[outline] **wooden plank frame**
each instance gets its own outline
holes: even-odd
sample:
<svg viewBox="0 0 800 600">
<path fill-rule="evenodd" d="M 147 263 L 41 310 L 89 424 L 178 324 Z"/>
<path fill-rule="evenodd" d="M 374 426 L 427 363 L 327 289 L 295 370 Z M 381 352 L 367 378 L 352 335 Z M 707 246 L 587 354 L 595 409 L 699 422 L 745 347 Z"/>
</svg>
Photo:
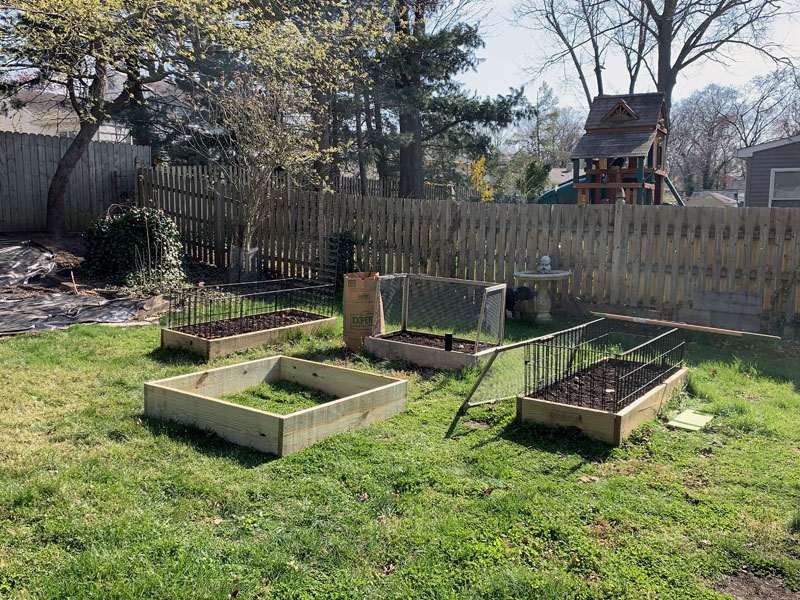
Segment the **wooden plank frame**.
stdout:
<svg viewBox="0 0 800 600">
<path fill-rule="evenodd" d="M 144 414 L 151 417 L 182 423 L 210 431 L 231 442 L 282 457 L 295 453 L 333 435 L 386 420 L 402 412 L 406 407 L 408 384 L 406 380 L 285 356 L 274 356 L 266 358 L 145 383 L 144 388 Z M 332 401 L 286 415 L 280 415 L 220 400 L 223 395 L 239 392 L 262 383 L 277 380 L 286 380 L 317 389 L 337 397 Z"/>
<path fill-rule="evenodd" d="M 517 396 L 516 417 L 519 422 L 529 421 L 551 425 L 576 427 L 594 439 L 618 446 L 627 439 L 633 430 L 640 425 L 655 418 L 664 404 L 669 401 L 675 391 L 683 387 L 689 368 L 683 367 L 674 373 L 661 384 L 650 390 L 627 406 L 616 413 L 521 396 Z"/>
<path fill-rule="evenodd" d="M 477 365 L 479 361 L 487 357 L 495 351 L 494 347 L 470 354 L 407 343 L 385 338 L 389 338 L 398 332 L 393 332 L 373 336 L 369 336 L 364 339 L 364 350 L 383 358 L 409 362 L 422 367 L 428 367 L 440 370 L 456 370 Z M 471 339 L 467 342 L 472 344 Z"/>
<path fill-rule="evenodd" d="M 322 329 L 335 325 L 337 318 L 318 315 L 318 319 L 297 324 L 274 328 L 213 339 L 209 339 L 167 328 L 163 328 L 161 332 L 161 346 L 186 349 L 202 355 L 206 360 L 210 360 L 249 348 L 268 345 L 282 342 L 300 332 L 311 335 Z M 294 309 L 286 309 L 287 312 Z"/>
</svg>

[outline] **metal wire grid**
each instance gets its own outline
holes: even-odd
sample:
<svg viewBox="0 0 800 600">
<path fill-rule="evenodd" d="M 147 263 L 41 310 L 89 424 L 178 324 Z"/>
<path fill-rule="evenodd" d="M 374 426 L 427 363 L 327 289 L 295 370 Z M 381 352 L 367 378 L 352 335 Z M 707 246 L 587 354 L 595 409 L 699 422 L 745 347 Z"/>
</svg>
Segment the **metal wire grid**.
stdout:
<svg viewBox="0 0 800 600">
<path fill-rule="evenodd" d="M 214 325 L 221 321 L 226 321 L 225 330 L 228 336 L 255 330 L 264 315 L 290 310 L 328 317 L 333 316 L 335 296 L 340 286 L 339 261 L 340 236 L 330 235 L 309 260 L 305 270 L 307 277 L 286 277 L 256 281 L 198 287 L 175 294 L 171 299 L 165 326 L 203 336 L 212 336 L 219 329 Z M 276 324 L 280 319 L 276 316 Z"/>
<path fill-rule="evenodd" d="M 561 403 L 616 412 L 622 409 L 646 391 L 664 380 L 667 375 L 682 365 L 684 344 L 681 332 L 675 328 L 635 325 L 599 319 L 582 325 L 535 340 L 525 346 L 525 395 Z"/>
<path fill-rule="evenodd" d="M 379 276 L 379 292 L 386 332 L 406 331 L 438 334 L 451 333 L 457 338 L 493 345 L 502 344 L 505 313 L 505 285 L 408 274 L 395 274 Z"/>
<path fill-rule="evenodd" d="M 262 315 L 293 309 L 322 316 L 333 316 L 334 283 L 322 283 L 292 278 L 283 279 L 202 287 L 178 294 L 171 299 L 166 324 L 168 328 L 180 330 L 203 336 L 211 335 L 215 330 L 214 323 L 227 320 L 226 329 L 229 335 L 251 331 L 254 324 Z"/>
</svg>

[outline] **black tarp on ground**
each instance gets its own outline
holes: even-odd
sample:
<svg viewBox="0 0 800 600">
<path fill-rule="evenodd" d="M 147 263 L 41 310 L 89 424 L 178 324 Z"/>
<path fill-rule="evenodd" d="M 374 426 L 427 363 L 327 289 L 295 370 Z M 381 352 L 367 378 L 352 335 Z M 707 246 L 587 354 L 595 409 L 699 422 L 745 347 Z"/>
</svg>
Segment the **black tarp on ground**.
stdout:
<svg viewBox="0 0 800 600">
<path fill-rule="evenodd" d="M 26 284 L 29 280 L 49 273 L 56 268 L 56 264 L 53 253 L 45 247 L 35 242 L 26 241 L 0 248 L 0 285 L 9 285 Z"/>
<path fill-rule="evenodd" d="M 90 295 L 42 294 L 26 298 L 0 299 L 0 333 L 7 333 L 55 329 L 78 323 L 119 323 L 132 320 L 144 305 L 142 300 L 125 298 L 108 300 Z"/>
</svg>

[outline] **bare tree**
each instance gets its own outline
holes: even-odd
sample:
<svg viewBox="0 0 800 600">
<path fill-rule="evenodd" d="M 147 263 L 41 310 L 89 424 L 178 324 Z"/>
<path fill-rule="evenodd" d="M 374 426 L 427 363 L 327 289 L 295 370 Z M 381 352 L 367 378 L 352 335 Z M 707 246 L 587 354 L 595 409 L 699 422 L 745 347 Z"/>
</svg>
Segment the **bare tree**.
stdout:
<svg viewBox="0 0 800 600">
<path fill-rule="evenodd" d="M 728 176 L 737 175 L 739 166 L 735 155 L 740 144 L 731 123 L 735 118 L 737 99 L 737 89 L 711 85 L 675 105 L 673 112 L 672 126 L 673 140 L 668 149 L 668 161 L 670 171 L 682 193 L 689 196 L 697 189 L 720 189 Z"/>
<path fill-rule="evenodd" d="M 570 65 L 575 71 L 588 106 L 590 106 L 595 94 L 604 94 L 603 72 L 606 52 L 612 39 L 609 35 L 621 25 L 610 20 L 602 2 L 591 0 L 520 0 L 513 9 L 519 22 L 556 40 L 560 48 L 550 56 L 534 73 L 540 74 L 548 68 L 557 65 Z"/>
<path fill-rule="evenodd" d="M 642 4 L 639 9 L 639 19 L 635 22 L 631 22 L 629 26 L 619 26 L 612 30 L 611 35 L 614 44 L 623 55 L 628 75 L 628 93 L 634 93 L 640 75 L 643 69 L 647 71 L 647 61 L 654 47 L 654 42 L 650 37 L 644 24 L 646 16 L 645 6 Z M 622 24 L 626 22 L 626 13 L 620 7 L 616 6 L 614 19 L 616 23 Z"/>
<path fill-rule="evenodd" d="M 672 142 L 668 151 L 669 166 L 673 179 L 681 190 L 688 195 L 697 188 L 710 189 L 725 187 L 727 178 L 741 176 L 741 162 L 736 159 L 738 149 L 787 135 L 785 126 L 797 101 L 797 89 L 793 84 L 793 79 L 781 69 L 768 75 L 757 77 L 737 88 L 711 85 L 676 103 L 672 112 Z"/>
<path fill-rule="evenodd" d="M 652 0 L 616 0 L 616 4 L 622 9 L 636 27 L 644 27 L 655 43 L 657 54 L 657 67 L 653 76 L 657 90 L 665 95 L 668 113 L 672 103 L 672 95 L 679 73 L 688 67 L 706 60 L 725 62 L 731 60 L 727 52 L 737 47 L 751 48 L 779 63 L 792 63 L 781 55 L 781 47 L 769 41 L 768 35 L 776 18 L 786 12 L 775 0 L 666 0 L 659 2 Z"/>
<path fill-rule="evenodd" d="M 205 86 L 194 94 L 195 98 L 204 97 L 188 111 L 189 118 L 176 121 L 185 133 L 187 141 L 216 168 L 232 190 L 237 207 L 235 238 L 242 252 L 239 263 L 245 265 L 248 261 L 243 259 L 254 246 L 258 227 L 268 215 L 274 203 L 274 194 L 283 192 L 280 188 L 284 182 L 320 182 L 316 165 L 329 162 L 337 148 L 320 148 L 320 133 L 316 130 L 312 115 L 316 105 L 313 90 L 307 86 L 293 84 L 268 73 L 258 74 L 236 73 L 229 79 L 223 79 Z"/>
<path fill-rule="evenodd" d="M 607 2 L 588 0 L 518 0 L 515 10 L 518 18 L 531 27 L 548 34 L 547 40 L 557 43 L 558 49 L 549 53 L 549 57 L 539 70 L 558 64 L 571 64 L 589 104 L 595 92 L 603 94 L 602 67 L 610 53 L 619 53 L 625 62 L 629 77 L 629 93 L 635 91 L 643 68 L 648 72 L 657 90 L 665 95 L 669 113 L 674 88 L 679 74 L 686 68 L 706 61 L 731 62 L 730 50 L 743 47 L 751 48 L 781 64 L 792 65 L 791 60 L 783 56 L 779 45 L 770 41 L 768 35 L 776 19 L 788 12 L 774 0 L 618 0 Z M 653 52 L 656 56 L 656 66 L 652 68 L 648 59 Z M 593 71 L 595 82 L 591 86 L 588 74 Z"/>
<path fill-rule="evenodd" d="M 763 142 L 769 137 L 777 137 L 781 135 L 780 126 L 791 107 L 792 95 L 796 91 L 791 84 L 792 78 L 783 70 L 778 70 L 768 75 L 754 78 L 735 99 L 733 109 L 726 117 L 742 146 L 750 146 Z"/>
</svg>

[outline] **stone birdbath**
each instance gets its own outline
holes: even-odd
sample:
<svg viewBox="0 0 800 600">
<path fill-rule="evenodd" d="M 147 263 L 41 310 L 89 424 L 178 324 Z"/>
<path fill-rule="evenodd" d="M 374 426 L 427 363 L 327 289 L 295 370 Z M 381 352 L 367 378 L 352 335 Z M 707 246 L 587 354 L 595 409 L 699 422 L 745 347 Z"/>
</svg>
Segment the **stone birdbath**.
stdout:
<svg viewBox="0 0 800 600">
<path fill-rule="evenodd" d="M 546 262 L 542 256 L 542 266 L 539 270 L 514 272 L 515 278 L 526 281 L 531 281 L 534 285 L 536 291 L 535 308 L 537 313 L 535 318 L 540 321 L 549 321 L 553 318 L 550 313 L 551 305 L 551 300 L 549 290 L 550 286 L 550 282 L 566 279 L 572 276 L 572 272 L 568 270 L 551 270 L 549 267 L 549 258 Z"/>
</svg>

